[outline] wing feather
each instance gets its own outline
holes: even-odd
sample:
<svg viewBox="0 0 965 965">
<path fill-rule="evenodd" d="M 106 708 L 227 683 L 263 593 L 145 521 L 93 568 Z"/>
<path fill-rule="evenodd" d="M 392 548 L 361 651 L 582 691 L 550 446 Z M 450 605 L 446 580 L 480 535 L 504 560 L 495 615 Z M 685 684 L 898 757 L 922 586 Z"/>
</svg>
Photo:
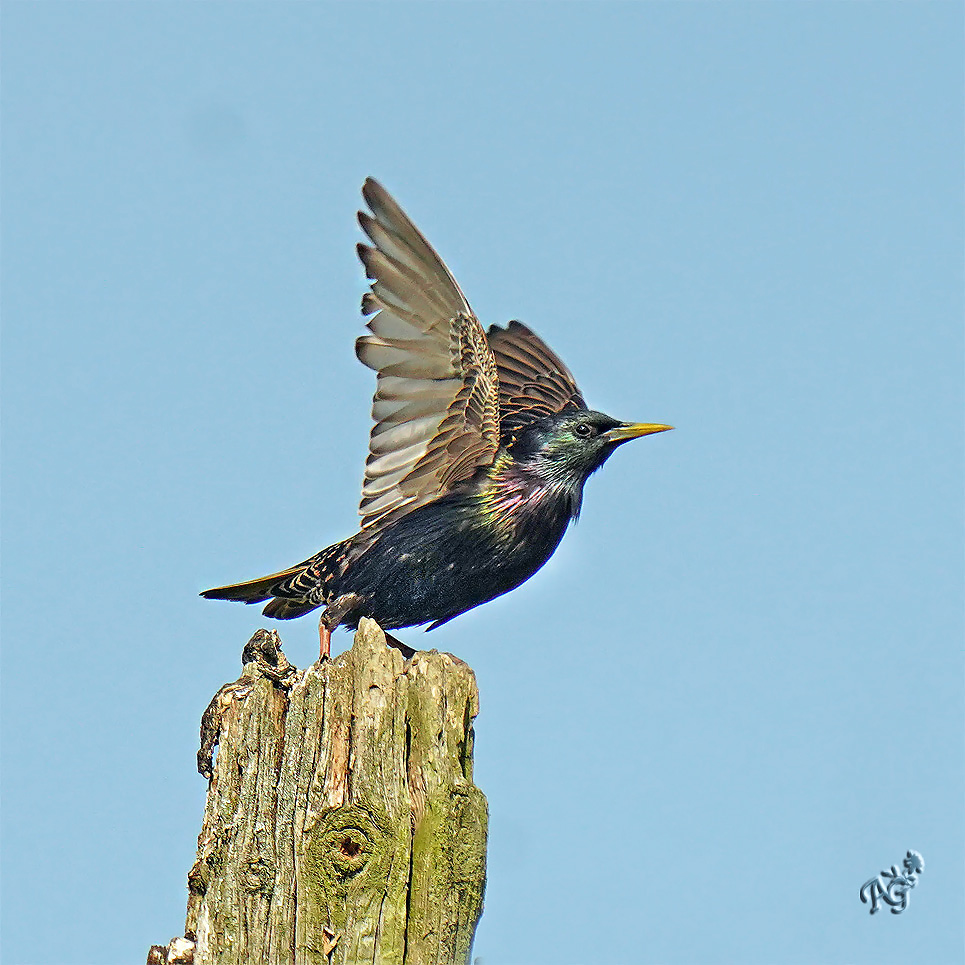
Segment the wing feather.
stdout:
<svg viewBox="0 0 965 965">
<path fill-rule="evenodd" d="M 450 487 L 491 462 L 499 446 L 499 388 L 496 363 L 483 330 L 456 281 L 435 251 L 387 192 L 371 178 L 363 186 L 363 196 L 372 213 L 359 212 L 359 224 L 373 245 L 360 244 L 357 251 L 372 284 L 361 301 L 370 334 L 356 340 L 358 359 L 377 372 L 378 380 L 372 409 L 373 423 L 360 507 L 364 528 L 377 528 L 446 492 Z"/>
<path fill-rule="evenodd" d="M 499 384 L 500 429 L 504 433 L 510 433 L 540 418 L 560 413 L 569 409 L 581 410 L 587 407 L 574 377 L 566 365 L 535 333 L 518 321 L 511 321 L 506 328 L 495 325 L 489 327 L 487 337 L 497 368 Z"/>
</svg>

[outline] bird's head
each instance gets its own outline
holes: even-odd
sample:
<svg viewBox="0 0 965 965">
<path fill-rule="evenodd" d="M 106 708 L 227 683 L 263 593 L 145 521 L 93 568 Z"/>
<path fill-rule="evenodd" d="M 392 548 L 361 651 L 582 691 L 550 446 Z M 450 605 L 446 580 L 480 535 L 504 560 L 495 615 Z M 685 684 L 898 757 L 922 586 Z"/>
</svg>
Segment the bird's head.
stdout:
<svg viewBox="0 0 965 965">
<path fill-rule="evenodd" d="M 566 490 L 574 501 L 573 516 L 577 515 L 583 486 L 590 475 L 602 466 L 616 448 L 632 439 L 672 429 L 669 425 L 622 422 L 601 412 L 589 410 L 578 410 L 545 417 L 517 431 L 507 443 L 509 452 L 517 466 L 548 484 Z"/>
</svg>

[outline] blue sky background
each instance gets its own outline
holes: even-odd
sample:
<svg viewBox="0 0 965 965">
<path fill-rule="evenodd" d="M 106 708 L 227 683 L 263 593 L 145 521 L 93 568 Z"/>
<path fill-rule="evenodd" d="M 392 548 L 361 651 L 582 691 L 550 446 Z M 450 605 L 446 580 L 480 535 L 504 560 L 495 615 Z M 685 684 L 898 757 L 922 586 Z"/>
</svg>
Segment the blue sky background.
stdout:
<svg viewBox="0 0 965 965">
<path fill-rule="evenodd" d="M 476 775 L 491 804 L 488 895 L 474 953 L 487 965 L 963 962 L 962 389 L 962 3 L 654 3 L 648 4 L 5 3 L 3 13 L 4 661 L 3 956 L 8 965 L 114 965 L 143 961 L 149 945 L 182 933 L 186 891 L 206 789 L 194 766 L 199 716 L 216 688 L 237 676 L 242 643 L 264 622 L 257 609 L 199 600 L 199 589 L 277 570 L 354 531 L 373 377 L 353 357 L 364 279 L 353 252 L 360 184 L 369 173 L 384 181 L 444 255 L 484 322 L 524 319 L 567 359 L 592 404 L 625 419 L 674 423 L 678 430 L 624 447 L 588 485 L 583 518 L 548 566 L 523 588 L 436 631 L 424 643 L 455 652 L 476 668 L 481 692 Z M 859 886 L 914 848 L 927 864 L 905 914 L 868 916 Z M 301 666 L 314 659 L 315 621 L 279 625 L 290 659 Z"/>
</svg>

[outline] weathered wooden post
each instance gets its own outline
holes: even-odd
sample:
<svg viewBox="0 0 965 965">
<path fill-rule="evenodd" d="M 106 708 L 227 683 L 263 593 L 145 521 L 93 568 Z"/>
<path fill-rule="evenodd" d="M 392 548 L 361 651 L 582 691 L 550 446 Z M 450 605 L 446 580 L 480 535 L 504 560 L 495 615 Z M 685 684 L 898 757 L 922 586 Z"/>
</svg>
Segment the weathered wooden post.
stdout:
<svg viewBox="0 0 965 965">
<path fill-rule="evenodd" d="M 376 622 L 363 619 L 351 649 L 331 661 L 299 672 L 283 655 L 277 633 L 260 629 L 244 649 L 242 678 L 220 689 L 203 717 L 199 770 L 211 779 L 196 863 L 191 871 L 185 937 L 151 949 L 147 962 L 217 965 L 466 965 L 482 908 L 488 805 L 472 779 L 473 721 L 479 708 L 474 672 L 459 659 L 436 651 L 416 653 L 409 659 L 388 646 Z"/>
</svg>

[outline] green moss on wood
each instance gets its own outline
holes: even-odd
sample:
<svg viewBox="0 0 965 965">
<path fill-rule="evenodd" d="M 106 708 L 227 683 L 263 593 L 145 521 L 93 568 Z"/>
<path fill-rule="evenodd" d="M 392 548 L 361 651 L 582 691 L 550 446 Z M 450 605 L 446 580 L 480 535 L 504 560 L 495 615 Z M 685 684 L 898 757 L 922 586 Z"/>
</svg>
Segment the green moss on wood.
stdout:
<svg viewBox="0 0 965 965">
<path fill-rule="evenodd" d="M 376 623 L 363 620 L 352 649 L 330 662 L 299 673 L 285 662 L 276 634 L 260 631 L 246 649 L 246 655 L 263 654 L 246 665 L 241 680 L 220 690 L 205 718 L 216 723 L 218 747 L 196 863 L 189 876 L 188 937 L 196 938 L 195 965 L 262 962 L 280 965 L 462 965 L 469 960 L 472 938 L 481 912 L 485 878 L 486 800 L 472 782 L 472 722 L 479 708 L 474 674 L 465 664 L 447 654 L 419 652 L 408 662 L 386 643 Z"/>
</svg>

